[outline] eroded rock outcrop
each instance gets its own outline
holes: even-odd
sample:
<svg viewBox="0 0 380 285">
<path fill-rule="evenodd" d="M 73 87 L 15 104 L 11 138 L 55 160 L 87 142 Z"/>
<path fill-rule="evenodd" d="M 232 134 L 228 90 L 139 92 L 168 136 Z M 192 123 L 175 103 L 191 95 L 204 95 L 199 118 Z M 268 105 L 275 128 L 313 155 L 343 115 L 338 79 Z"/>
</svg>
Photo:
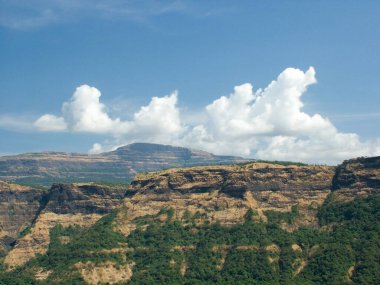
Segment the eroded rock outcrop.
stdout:
<svg viewBox="0 0 380 285">
<path fill-rule="evenodd" d="M 333 180 L 332 188 L 334 192 L 334 199 L 346 200 L 351 200 L 358 195 L 367 195 L 371 193 L 380 193 L 380 156 L 376 157 L 360 158 L 345 161 L 340 165 L 338 166 Z"/>
<path fill-rule="evenodd" d="M 74 268 L 79 271 L 82 277 L 86 283 L 94 285 L 101 284 L 114 284 L 123 282 L 127 282 L 132 276 L 132 272 L 134 264 L 117 265 L 115 262 L 107 261 L 100 264 L 95 264 L 91 262 L 79 262 L 74 265 Z"/>
<path fill-rule="evenodd" d="M 242 197 L 247 190 L 252 192 L 267 191 L 289 191 L 308 190 L 317 191 L 330 190 L 335 169 L 334 167 L 324 166 L 312 166 L 284 165 L 265 163 L 249 163 L 249 164 L 225 166 L 217 166 L 197 167 L 182 169 L 171 169 L 157 173 L 139 174 L 132 183 L 130 189 L 145 193 L 150 192 L 158 193 L 163 192 L 196 193 L 209 192 L 213 190 L 219 190 L 223 193 L 232 197 Z"/>
<path fill-rule="evenodd" d="M 199 221 L 219 222 L 223 224 L 242 223 L 249 208 L 255 210 L 261 219 L 266 220 L 265 211 L 272 210 L 276 211 L 289 212 L 293 206 L 297 205 L 300 212 L 300 217 L 289 231 L 301 225 L 317 225 L 316 213 L 317 207 L 323 203 L 330 190 L 335 168 L 326 166 L 312 166 L 284 165 L 264 163 L 250 163 L 242 165 L 197 167 L 182 169 L 172 169 L 160 172 L 137 175 L 128 192 L 135 194 L 128 199 L 124 200 L 124 208 L 128 214 L 128 218 L 119 219 L 117 223 L 117 229 L 127 235 L 134 229 L 134 219 L 147 215 L 156 215 L 164 208 L 172 208 L 176 219 L 182 219 L 188 211 L 193 215 L 198 212 L 200 217 Z"/>
<path fill-rule="evenodd" d="M 58 214 L 74 214 L 78 213 L 85 214 L 91 214 L 95 213 L 100 215 L 108 213 L 121 204 L 121 201 L 124 197 L 127 187 L 115 187 L 93 184 L 53 184 L 50 190 L 48 201 L 43 212 L 50 212 Z"/>
<path fill-rule="evenodd" d="M 4 264 L 8 270 L 12 269 L 25 263 L 37 255 L 46 253 L 50 242 L 50 238 L 49 231 L 57 225 L 59 225 L 66 227 L 75 225 L 83 227 L 90 227 L 103 216 L 98 214 L 83 214 L 79 213 L 69 214 L 57 214 L 49 212 L 43 212 L 38 218 L 31 229 L 30 232 L 23 237 L 17 240 L 16 244 L 6 256 L 4 260 Z"/>
<path fill-rule="evenodd" d="M 50 241 L 49 231 L 58 224 L 64 227 L 75 225 L 83 227 L 88 227 L 92 225 L 104 215 L 119 207 L 124 196 L 125 189 L 121 187 L 113 187 L 91 184 L 84 185 L 78 184 L 54 184 L 45 198 L 44 207 L 40 211 L 38 216 L 34 222 L 33 226 L 27 234 L 16 241 L 15 245 L 5 258 L 4 263 L 9 270 L 23 264 L 32 258 L 37 254 L 42 254 L 47 251 Z"/>
<path fill-rule="evenodd" d="M 37 216 L 44 204 L 45 192 L 39 189 L 3 182 L 0 181 L 0 251 L 4 254 L 6 250 L 18 237 L 20 232 L 29 227 Z"/>
</svg>

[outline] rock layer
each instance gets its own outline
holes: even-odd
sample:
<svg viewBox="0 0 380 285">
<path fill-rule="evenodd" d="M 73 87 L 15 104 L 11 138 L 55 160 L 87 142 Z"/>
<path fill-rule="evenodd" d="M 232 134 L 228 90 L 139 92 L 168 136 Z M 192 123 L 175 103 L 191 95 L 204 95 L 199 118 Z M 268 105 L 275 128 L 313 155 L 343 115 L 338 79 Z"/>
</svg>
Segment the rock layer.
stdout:
<svg viewBox="0 0 380 285">
<path fill-rule="evenodd" d="M 49 231 L 58 224 L 67 227 L 71 225 L 77 225 L 83 227 L 88 227 L 92 225 L 104 215 L 110 212 L 121 205 L 126 189 L 121 187 L 113 187 L 91 184 L 84 185 L 76 184 L 54 184 L 47 195 L 45 193 L 43 207 L 39 209 L 38 216 L 31 229 L 27 234 L 16 241 L 15 245 L 5 258 L 4 263 L 9 269 L 23 264 L 32 258 L 37 254 L 42 254 L 46 252 L 50 241 Z M 28 209 L 27 200 L 24 203 L 24 210 Z M 37 210 L 30 216 L 33 217 L 37 214 Z M 29 226 L 31 221 L 29 220 Z"/>
<path fill-rule="evenodd" d="M 114 187 L 92 184 L 80 185 L 82 184 L 54 184 L 50 190 L 48 201 L 43 212 L 50 212 L 58 214 L 74 214 L 78 213 L 85 214 L 104 214 L 108 213 L 121 204 L 121 199 L 124 197 L 127 187 Z"/>
<path fill-rule="evenodd" d="M 358 195 L 367 195 L 371 193 L 380 193 L 380 157 L 370 157 L 368 158 L 358 158 L 345 161 L 340 165 L 337 168 L 333 181 L 332 189 L 335 191 L 334 195 L 334 199 L 347 200 L 351 200 Z"/>
<path fill-rule="evenodd" d="M 248 191 L 254 192 L 267 191 L 302 191 L 306 190 L 315 191 L 330 191 L 335 168 L 326 166 L 304 166 L 290 165 L 286 166 L 266 163 L 251 163 L 243 165 L 198 167 L 183 169 L 173 169 L 157 173 L 141 174 L 137 175 L 131 185 L 130 190 L 146 193 L 152 192 L 157 193 L 170 193 L 174 192 L 183 193 L 203 193 L 217 190 L 231 197 L 243 197 L 244 193 Z"/>
<path fill-rule="evenodd" d="M 21 231 L 25 229 L 32 224 L 33 221 L 37 216 L 44 203 L 44 198 L 45 192 L 40 190 L 14 184 L 5 183 L 0 181 L 0 252 L 6 250 L 7 247 L 11 246 Z"/>
<path fill-rule="evenodd" d="M 321 205 L 330 191 L 335 168 L 326 166 L 313 166 L 283 165 L 264 163 L 251 163 L 242 165 L 196 167 L 184 169 L 172 169 L 156 173 L 138 174 L 128 190 L 135 195 L 124 201 L 124 207 L 129 217 L 118 223 L 118 230 L 128 235 L 134 227 L 134 219 L 147 215 L 157 215 L 162 208 L 173 208 L 175 213 L 175 218 L 182 219 L 186 212 L 193 214 L 198 212 L 201 216 L 201 221 L 218 222 L 222 224 L 230 224 L 242 222 L 248 210 L 252 209 L 256 211 L 261 219 L 266 220 L 265 211 L 280 211 L 284 212 L 291 211 L 292 206 L 298 205 L 302 218 L 295 223 L 294 228 L 303 225 L 317 225 L 316 213 L 317 207 Z"/>
</svg>

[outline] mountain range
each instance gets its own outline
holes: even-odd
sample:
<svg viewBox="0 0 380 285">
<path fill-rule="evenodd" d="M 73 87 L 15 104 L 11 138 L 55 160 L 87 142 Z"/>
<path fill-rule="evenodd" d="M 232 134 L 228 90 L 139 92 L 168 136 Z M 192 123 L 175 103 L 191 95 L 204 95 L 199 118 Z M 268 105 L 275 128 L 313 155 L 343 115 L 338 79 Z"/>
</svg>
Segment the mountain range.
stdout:
<svg viewBox="0 0 380 285">
<path fill-rule="evenodd" d="M 117 183 L 129 183 L 137 173 L 143 172 L 156 171 L 174 167 L 181 167 L 207 165 L 230 164 L 248 161 L 242 157 L 226 156 L 219 156 L 203 151 L 180 147 L 165 145 L 145 143 L 135 143 L 117 148 L 116 150 L 95 155 L 75 153 L 55 152 L 48 152 L 30 153 L 0 157 L 0 180 L 26 184 L 35 184 L 48 185 L 59 182 L 90 182 L 99 181 Z"/>
</svg>

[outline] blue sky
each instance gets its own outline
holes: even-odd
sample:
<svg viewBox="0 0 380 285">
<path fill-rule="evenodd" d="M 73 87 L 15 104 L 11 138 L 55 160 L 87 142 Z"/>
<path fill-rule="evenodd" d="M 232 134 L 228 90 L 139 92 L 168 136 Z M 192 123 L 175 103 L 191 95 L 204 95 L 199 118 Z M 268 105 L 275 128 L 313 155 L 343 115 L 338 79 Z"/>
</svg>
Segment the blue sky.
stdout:
<svg viewBox="0 0 380 285">
<path fill-rule="evenodd" d="M 134 141 L 149 141 L 191 146 L 215 152 L 273 159 L 295 159 L 312 162 L 335 163 L 351 155 L 375 155 L 379 152 L 380 94 L 378 86 L 380 59 L 380 1 L 374 1 L 107 1 L 67 1 L 0 1 L 0 154 L 48 150 L 86 152 L 92 149 L 105 150 Z M 304 104 L 292 113 L 297 119 L 286 126 L 275 122 L 284 120 L 269 115 L 256 106 L 257 89 L 266 87 L 289 67 L 300 69 L 298 87 L 305 83 L 300 101 Z M 85 112 L 86 116 L 105 117 L 101 122 L 95 120 L 100 129 L 77 124 L 84 117 L 77 118 L 78 103 L 91 104 L 84 97 L 100 101 L 98 113 Z M 235 103 L 230 94 L 249 100 L 238 105 L 252 107 L 242 119 L 238 113 L 229 113 Z M 336 131 L 338 138 L 322 146 L 323 136 L 319 129 L 327 129 Z M 92 89 L 80 89 L 83 99 L 73 100 L 76 88 L 84 84 L 98 89 L 102 95 L 97 97 Z M 332 159 L 327 149 L 341 149 L 340 143 L 345 140 L 352 146 Z M 302 81 L 310 66 L 314 67 L 317 83 Z M 251 95 L 249 90 L 234 92 L 234 87 L 250 82 L 254 87 Z M 306 126 L 297 128 L 293 124 L 311 118 L 318 113 L 324 121 L 314 118 Z M 269 105 L 285 97 L 286 89 L 267 99 Z M 53 121 L 43 121 L 43 126 L 35 122 L 46 113 L 54 116 Z M 226 95 L 228 109 L 223 109 L 216 101 Z M 62 107 L 64 102 L 74 103 L 63 112 Z M 323 159 L 312 159 L 319 152 L 323 153 Z M 55 128 L 47 129 L 46 125 L 62 124 Z M 161 125 L 145 124 L 149 119 Z M 356 134 L 355 138 L 340 135 Z M 162 98 L 153 103 L 152 97 Z M 218 115 L 227 112 L 226 118 Z M 295 101 L 288 97 L 291 105 Z"/>
</svg>

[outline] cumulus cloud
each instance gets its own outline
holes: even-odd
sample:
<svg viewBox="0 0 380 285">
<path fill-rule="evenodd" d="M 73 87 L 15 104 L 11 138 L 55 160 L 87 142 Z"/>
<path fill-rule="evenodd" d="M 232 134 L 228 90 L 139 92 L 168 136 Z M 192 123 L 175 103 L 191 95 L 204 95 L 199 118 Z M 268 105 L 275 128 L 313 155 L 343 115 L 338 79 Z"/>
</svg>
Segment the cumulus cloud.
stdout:
<svg viewBox="0 0 380 285">
<path fill-rule="evenodd" d="M 129 124 L 126 122 L 121 122 L 119 118 L 111 119 L 107 113 L 105 105 L 101 103 L 99 99 L 101 95 L 100 91 L 93 87 L 87 85 L 83 85 L 78 87 L 68 102 L 63 103 L 62 110 L 62 116 L 59 117 L 51 114 L 45 114 L 35 121 L 35 126 L 42 131 L 61 131 L 66 130 L 76 132 L 107 133 L 119 133 L 125 131 L 129 128 Z"/>
<path fill-rule="evenodd" d="M 273 81 L 264 90 L 260 89 L 253 93 L 253 86 L 249 83 L 234 87 L 234 93 L 227 97 L 223 96 L 205 108 L 209 118 L 204 124 L 194 127 L 185 138 L 184 143 L 190 145 L 193 141 L 201 148 L 219 153 L 227 153 L 238 154 L 263 159 L 292 160 L 321 163 L 337 163 L 342 160 L 350 157 L 379 154 L 378 142 L 361 142 L 358 135 L 349 133 L 340 133 L 330 121 L 318 114 L 310 115 L 302 111 L 303 104 L 301 99 L 309 86 L 317 82 L 314 68 L 310 67 L 306 72 L 293 68 L 287 68 Z"/>
<path fill-rule="evenodd" d="M 178 108 L 176 107 L 178 95 L 176 91 L 169 95 L 162 97 L 153 97 L 147 106 L 142 106 L 133 116 L 132 120 L 124 121 L 119 118 L 112 118 L 107 112 L 106 106 L 100 102 L 101 93 L 97 88 L 86 85 L 82 85 L 77 88 L 69 101 L 63 103 L 62 108 L 62 115 L 58 116 L 51 114 L 46 114 L 40 117 L 34 122 L 34 126 L 41 131 L 64 131 L 101 134 L 109 134 L 114 137 L 119 139 L 126 135 L 130 141 L 134 141 L 138 140 L 162 142 L 170 143 L 182 133 L 183 125 L 182 127 Z M 97 152 L 103 149 L 100 144 L 95 144 L 93 148 L 93 152 Z"/>
<path fill-rule="evenodd" d="M 280 74 L 276 81 L 272 81 L 263 91 L 259 89 L 255 94 L 252 85 L 248 83 L 235 87 L 234 92 L 228 97 L 223 96 L 206 107 L 209 118 L 207 125 L 208 131 L 213 132 L 216 137 L 226 137 L 243 138 L 255 136 L 300 133 L 325 127 L 328 121 L 317 115 L 311 117 L 301 111 L 303 105 L 300 99 L 302 95 L 306 90 L 309 85 L 316 83 L 315 72 L 312 67 L 305 73 L 295 68 L 288 68 Z"/>
<path fill-rule="evenodd" d="M 174 137 L 178 137 L 181 133 L 183 129 L 180 118 L 179 110 L 177 107 L 177 100 L 178 94 L 176 90 L 170 95 L 162 97 L 153 97 L 149 105 L 141 107 L 139 111 L 134 114 L 133 118 L 131 132 L 132 133 L 139 138 L 143 138 L 146 140 L 157 140 L 170 142 Z"/>
<path fill-rule="evenodd" d="M 111 132 L 119 133 L 126 132 L 129 128 L 128 122 L 122 122 L 119 118 L 111 119 L 107 113 L 105 105 L 100 102 L 100 98 L 101 94 L 99 90 L 94 87 L 91 87 L 87 85 L 82 85 L 76 89 L 70 101 L 63 104 L 62 111 L 64 117 L 70 129 L 76 132 L 108 133 L 113 133 Z"/>
<path fill-rule="evenodd" d="M 348 158 L 352 158 L 362 156 L 367 156 L 380 155 L 380 142 L 379 140 L 372 142 L 361 142 L 357 134 L 333 132 L 330 137 L 328 133 L 317 136 L 302 138 L 294 136 L 276 136 L 269 139 L 267 145 L 258 150 L 256 154 L 258 158 L 267 159 L 272 159 L 274 158 L 282 160 L 303 161 L 308 162 L 330 164 L 336 164 Z"/>
<path fill-rule="evenodd" d="M 64 131 L 68 128 L 67 127 L 66 123 L 63 117 L 58 117 L 54 115 L 49 114 L 45 114 L 36 120 L 34 124 L 39 130 L 44 131 Z"/>
<path fill-rule="evenodd" d="M 306 72 L 295 68 L 287 68 L 265 88 L 254 91 L 252 84 L 246 83 L 235 87 L 230 96 L 222 96 L 206 106 L 197 120 L 186 120 L 192 116 L 182 115 L 178 106 L 178 91 L 164 97 L 153 97 L 148 105 L 141 107 L 129 121 L 113 118 L 107 112 L 106 106 L 100 102 L 101 92 L 95 88 L 85 85 L 78 87 L 69 101 L 63 104 L 61 117 L 48 114 L 41 116 L 34 124 L 40 131 L 64 131 L 110 134 L 110 139 L 102 143 L 95 143 L 90 153 L 99 153 L 127 143 L 140 141 L 173 144 L 202 149 L 218 154 L 232 154 L 262 159 L 299 161 L 331 164 L 338 163 L 344 159 L 357 156 L 380 155 L 380 141 L 362 141 L 357 134 L 339 132 L 329 119 L 317 114 L 308 114 L 304 112 L 302 98 L 309 86 L 317 82 L 314 68 L 310 67 Z"/>
</svg>

